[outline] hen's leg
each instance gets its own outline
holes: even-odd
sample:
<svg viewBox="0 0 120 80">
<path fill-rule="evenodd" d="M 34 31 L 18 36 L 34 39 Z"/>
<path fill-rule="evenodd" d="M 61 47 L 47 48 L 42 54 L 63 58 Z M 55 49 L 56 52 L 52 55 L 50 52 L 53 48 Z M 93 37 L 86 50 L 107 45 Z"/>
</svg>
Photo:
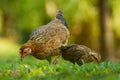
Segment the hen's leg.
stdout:
<svg viewBox="0 0 120 80">
<path fill-rule="evenodd" d="M 59 56 L 57 56 L 53 62 L 53 64 L 55 64 L 56 65 L 61 58 L 62 58 L 60 54 Z"/>
<path fill-rule="evenodd" d="M 50 57 L 48 59 L 47 57 L 47 61 L 49 62 L 50 65 L 51 63 L 51 57 Z"/>
</svg>

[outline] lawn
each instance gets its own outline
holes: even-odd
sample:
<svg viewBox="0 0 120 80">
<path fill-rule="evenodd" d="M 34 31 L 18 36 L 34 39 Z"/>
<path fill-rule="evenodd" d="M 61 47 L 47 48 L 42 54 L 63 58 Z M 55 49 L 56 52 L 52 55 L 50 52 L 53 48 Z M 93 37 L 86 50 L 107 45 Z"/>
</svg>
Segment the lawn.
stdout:
<svg viewBox="0 0 120 80">
<path fill-rule="evenodd" d="M 85 64 L 81 66 L 78 66 L 76 63 L 75 65 L 69 62 L 62 59 L 57 65 L 50 64 L 45 60 L 40 60 L 33 58 L 35 57 L 27 56 L 23 61 L 23 62 L 20 61 L 20 57 L 18 52 L 19 48 L 19 46 L 16 46 L 12 47 L 12 46 L 8 44 L 6 45 L 11 47 L 4 51 L 4 47 L 0 48 L 1 50 L 4 54 L 0 56 L 0 80 L 119 80 L 120 78 L 120 63 L 114 64 L 113 64 L 110 62 L 101 62 L 100 64 L 94 63 Z"/>
<path fill-rule="evenodd" d="M 110 62 L 103 62 L 99 64 L 93 63 L 85 64 L 81 66 L 76 65 L 78 64 L 73 65 L 73 64 L 67 61 L 61 60 L 57 65 L 49 64 L 48 63 L 48 62 L 43 60 L 41 61 L 29 56 L 22 62 L 18 58 L 18 56 L 10 56 L 9 58 L 5 59 L 1 58 L 0 61 L 3 61 L 1 65 L 0 66 L 0 80 L 107 80 L 116 80 L 120 79 L 120 63 L 114 64 L 113 64 Z"/>
</svg>

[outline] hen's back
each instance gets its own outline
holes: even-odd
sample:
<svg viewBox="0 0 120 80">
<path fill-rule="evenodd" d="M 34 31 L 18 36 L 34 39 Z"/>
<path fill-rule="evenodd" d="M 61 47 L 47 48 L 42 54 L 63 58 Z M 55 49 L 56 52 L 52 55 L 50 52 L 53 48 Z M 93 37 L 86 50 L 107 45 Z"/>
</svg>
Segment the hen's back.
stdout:
<svg viewBox="0 0 120 80">
<path fill-rule="evenodd" d="M 61 43 L 62 44 L 66 43 L 66 41 L 69 35 L 69 32 L 67 28 L 62 24 L 61 25 L 61 21 L 59 20 L 54 20 L 52 21 L 46 25 L 40 27 L 34 30 L 30 36 L 30 40 L 33 40 L 37 42 L 38 43 L 46 43 L 51 41 L 56 42 L 57 41 Z"/>
</svg>

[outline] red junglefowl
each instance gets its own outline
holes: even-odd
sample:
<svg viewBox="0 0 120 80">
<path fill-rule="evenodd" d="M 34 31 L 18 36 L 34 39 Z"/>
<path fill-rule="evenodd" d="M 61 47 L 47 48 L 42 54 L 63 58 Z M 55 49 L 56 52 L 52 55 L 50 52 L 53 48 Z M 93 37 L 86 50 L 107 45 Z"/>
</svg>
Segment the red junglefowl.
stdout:
<svg viewBox="0 0 120 80">
<path fill-rule="evenodd" d="M 101 58 L 100 54 L 96 53 L 89 48 L 83 45 L 71 44 L 72 45 L 62 46 L 61 45 L 61 49 L 60 47 L 63 59 L 67 60 L 73 63 L 77 63 L 78 65 L 82 65 L 84 63 L 94 62 L 98 62 L 99 63 L 101 59 Z"/>
<path fill-rule="evenodd" d="M 21 60 L 26 56 L 30 54 L 31 55 L 38 59 L 43 60 L 45 59 L 49 61 L 50 64 L 51 62 L 51 58 L 52 56 L 56 56 L 60 55 L 60 50 L 58 49 L 62 46 L 66 45 L 67 44 L 68 36 L 69 38 L 69 33 L 68 26 L 65 19 L 64 18 L 62 14 L 62 11 L 59 10 L 56 15 L 55 18 L 52 19 L 47 25 L 41 26 L 34 30 L 31 34 L 29 39 L 20 49 Z"/>
</svg>

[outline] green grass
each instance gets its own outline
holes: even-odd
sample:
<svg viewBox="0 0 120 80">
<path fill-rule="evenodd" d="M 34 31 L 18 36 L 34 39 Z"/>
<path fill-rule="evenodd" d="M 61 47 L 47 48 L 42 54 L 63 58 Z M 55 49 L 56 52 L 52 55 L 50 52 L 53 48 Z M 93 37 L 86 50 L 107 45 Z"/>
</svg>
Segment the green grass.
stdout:
<svg viewBox="0 0 120 80">
<path fill-rule="evenodd" d="M 22 62 L 20 61 L 19 56 L 10 56 L 6 59 L 2 58 L 0 60 L 2 64 L 0 64 L 0 80 L 116 80 L 120 79 L 120 63 L 114 64 L 113 64 L 110 62 L 103 62 L 99 64 L 93 63 L 85 64 L 81 66 L 76 65 L 78 64 L 73 65 L 73 64 L 67 61 L 62 60 L 56 65 L 51 64 L 50 66 L 47 61 L 41 60 L 41 61 L 29 56 Z"/>
<path fill-rule="evenodd" d="M 119 80 L 120 78 L 120 63 L 114 64 L 113 64 L 110 62 L 103 62 L 99 64 L 93 63 L 85 64 L 81 66 L 76 65 L 78 64 L 73 65 L 73 64 L 69 62 L 64 60 L 60 60 L 60 62 L 56 65 L 50 64 L 45 60 L 40 60 L 33 58 L 35 57 L 27 56 L 23 61 L 22 63 L 20 60 L 20 56 L 18 52 L 19 50 L 19 46 L 15 46 L 17 45 L 9 42 L 4 40 L 0 42 L 1 43 L 0 48 L 0 80 Z M 7 44 L 7 48 L 6 46 Z"/>
</svg>

